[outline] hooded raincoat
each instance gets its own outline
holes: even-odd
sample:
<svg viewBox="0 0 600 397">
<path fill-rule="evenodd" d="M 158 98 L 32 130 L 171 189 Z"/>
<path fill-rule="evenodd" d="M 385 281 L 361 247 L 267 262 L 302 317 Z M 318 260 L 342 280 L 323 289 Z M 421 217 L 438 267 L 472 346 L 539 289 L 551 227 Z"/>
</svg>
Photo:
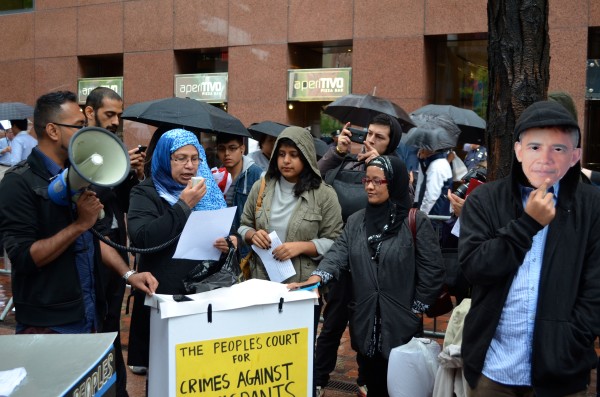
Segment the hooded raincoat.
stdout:
<svg viewBox="0 0 600 397">
<path fill-rule="evenodd" d="M 306 280 L 317 266 L 320 257 L 328 251 L 336 238 L 340 235 L 342 228 L 341 210 L 336 193 L 329 185 L 321 183 L 318 188 L 306 191 L 301 194 L 288 222 L 287 235 L 283 238 L 279 236 L 283 242 L 306 241 L 313 241 L 320 256 L 312 258 L 303 254 L 291 259 L 297 275 L 285 280 L 286 283 Z M 270 232 L 271 207 L 275 190 L 278 184 L 278 179 L 267 178 L 261 208 L 255 214 L 260 184 L 260 180 L 255 183 L 247 199 L 241 219 L 238 233 L 243 236 L 251 229 L 257 230 L 262 229 Z M 288 138 L 292 140 L 306 159 L 312 172 L 320 178 L 320 173 L 317 164 L 315 148 L 312 136 L 307 130 L 299 127 L 288 127 L 279 135 L 275 145 L 276 150 L 282 138 Z M 250 264 L 253 278 L 269 279 L 265 268 L 258 255 L 253 255 Z M 277 152 L 275 151 L 269 163 L 277 164 Z"/>
</svg>

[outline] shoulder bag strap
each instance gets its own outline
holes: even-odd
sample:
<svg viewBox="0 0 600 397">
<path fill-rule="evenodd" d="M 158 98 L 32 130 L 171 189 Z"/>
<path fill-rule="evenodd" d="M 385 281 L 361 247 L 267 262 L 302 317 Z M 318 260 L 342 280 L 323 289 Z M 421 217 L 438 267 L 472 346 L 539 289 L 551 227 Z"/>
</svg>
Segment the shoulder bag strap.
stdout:
<svg viewBox="0 0 600 397">
<path fill-rule="evenodd" d="M 344 169 L 346 164 L 349 162 L 356 162 L 357 160 L 356 156 L 354 156 L 350 154 L 346 154 L 342 160 L 340 164 L 331 170 L 332 174 L 331 178 L 327 178 L 330 182 L 325 181 L 327 182 L 326 183 L 332 184 L 333 180 L 335 180 L 339 172 Z M 322 177 L 324 181 L 325 179 L 326 175 Z"/>
<path fill-rule="evenodd" d="M 409 210 L 408 219 L 408 223 L 413 239 L 413 243 L 417 244 L 416 243 L 416 216 L 417 208 L 412 208 Z"/>
<path fill-rule="evenodd" d="M 238 280 L 240 282 L 251 278 L 251 272 L 249 264 L 249 261 L 253 254 L 253 250 L 251 248 L 247 255 L 240 261 L 239 265 L 241 269 L 241 273 Z M 262 205 L 264 190 L 265 190 L 266 182 L 264 176 L 261 180 L 261 184 L 258 195 L 257 200 L 255 211 L 254 223 L 254 227 L 256 230 L 256 215 L 260 209 Z"/>
<path fill-rule="evenodd" d="M 262 205 L 263 197 L 264 189 L 265 191 L 266 181 L 264 177 L 262 178 L 261 179 L 261 183 L 260 188 L 258 193 L 257 202 L 255 210 L 255 214 L 259 211 Z"/>
</svg>

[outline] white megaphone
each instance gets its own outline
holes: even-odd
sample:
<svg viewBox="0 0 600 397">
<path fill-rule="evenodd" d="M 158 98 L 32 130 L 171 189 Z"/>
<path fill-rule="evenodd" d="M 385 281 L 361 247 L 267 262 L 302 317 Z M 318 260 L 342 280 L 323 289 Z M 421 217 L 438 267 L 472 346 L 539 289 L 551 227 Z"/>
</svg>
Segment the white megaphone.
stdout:
<svg viewBox="0 0 600 397">
<path fill-rule="evenodd" d="M 105 187 L 112 187 L 118 185 L 125 180 L 130 170 L 130 161 L 128 151 L 120 139 L 114 134 L 104 128 L 96 127 L 85 127 L 75 133 L 70 139 L 68 153 L 71 166 L 55 177 L 48 186 L 48 193 L 51 200 L 57 205 L 68 206 L 71 199 L 75 203 L 81 192 L 90 185 Z M 101 210 L 100 219 L 105 214 Z"/>
</svg>

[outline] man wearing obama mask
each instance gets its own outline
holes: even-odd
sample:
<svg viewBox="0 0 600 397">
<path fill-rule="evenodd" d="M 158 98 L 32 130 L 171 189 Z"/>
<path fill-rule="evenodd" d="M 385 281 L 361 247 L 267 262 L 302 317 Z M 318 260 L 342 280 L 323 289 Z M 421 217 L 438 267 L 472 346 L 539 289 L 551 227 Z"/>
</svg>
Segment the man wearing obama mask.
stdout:
<svg viewBox="0 0 600 397">
<path fill-rule="evenodd" d="M 462 350 L 465 377 L 470 387 L 468 396 L 585 396 L 590 379 L 590 371 L 596 366 L 597 358 L 594 348 L 594 337 L 600 334 L 600 195 L 597 188 L 580 182 L 580 131 L 576 121 L 561 104 L 550 101 L 539 101 L 526 109 L 516 123 L 513 161 L 511 175 L 499 180 L 482 185 L 471 193 L 462 210 L 459 249 L 459 260 L 465 275 L 472 285 L 472 306 L 465 320 Z"/>
</svg>

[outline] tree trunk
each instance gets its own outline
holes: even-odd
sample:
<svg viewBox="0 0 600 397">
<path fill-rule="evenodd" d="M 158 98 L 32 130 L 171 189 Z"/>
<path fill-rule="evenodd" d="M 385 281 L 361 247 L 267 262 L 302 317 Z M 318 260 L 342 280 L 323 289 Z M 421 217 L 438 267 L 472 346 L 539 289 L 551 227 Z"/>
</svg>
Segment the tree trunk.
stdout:
<svg viewBox="0 0 600 397">
<path fill-rule="evenodd" d="M 494 180 L 510 174 L 513 152 L 513 133 L 516 121 L 525 108 L 535 102 L 546 98 L 549 81 L 549 65 L 548 4 L 548 0 L 488 0 L 489 43 L 488 48 L 489 82 L 488 120 L 487 127 L 488 169 L 488 180 Z"/>
</svg>

